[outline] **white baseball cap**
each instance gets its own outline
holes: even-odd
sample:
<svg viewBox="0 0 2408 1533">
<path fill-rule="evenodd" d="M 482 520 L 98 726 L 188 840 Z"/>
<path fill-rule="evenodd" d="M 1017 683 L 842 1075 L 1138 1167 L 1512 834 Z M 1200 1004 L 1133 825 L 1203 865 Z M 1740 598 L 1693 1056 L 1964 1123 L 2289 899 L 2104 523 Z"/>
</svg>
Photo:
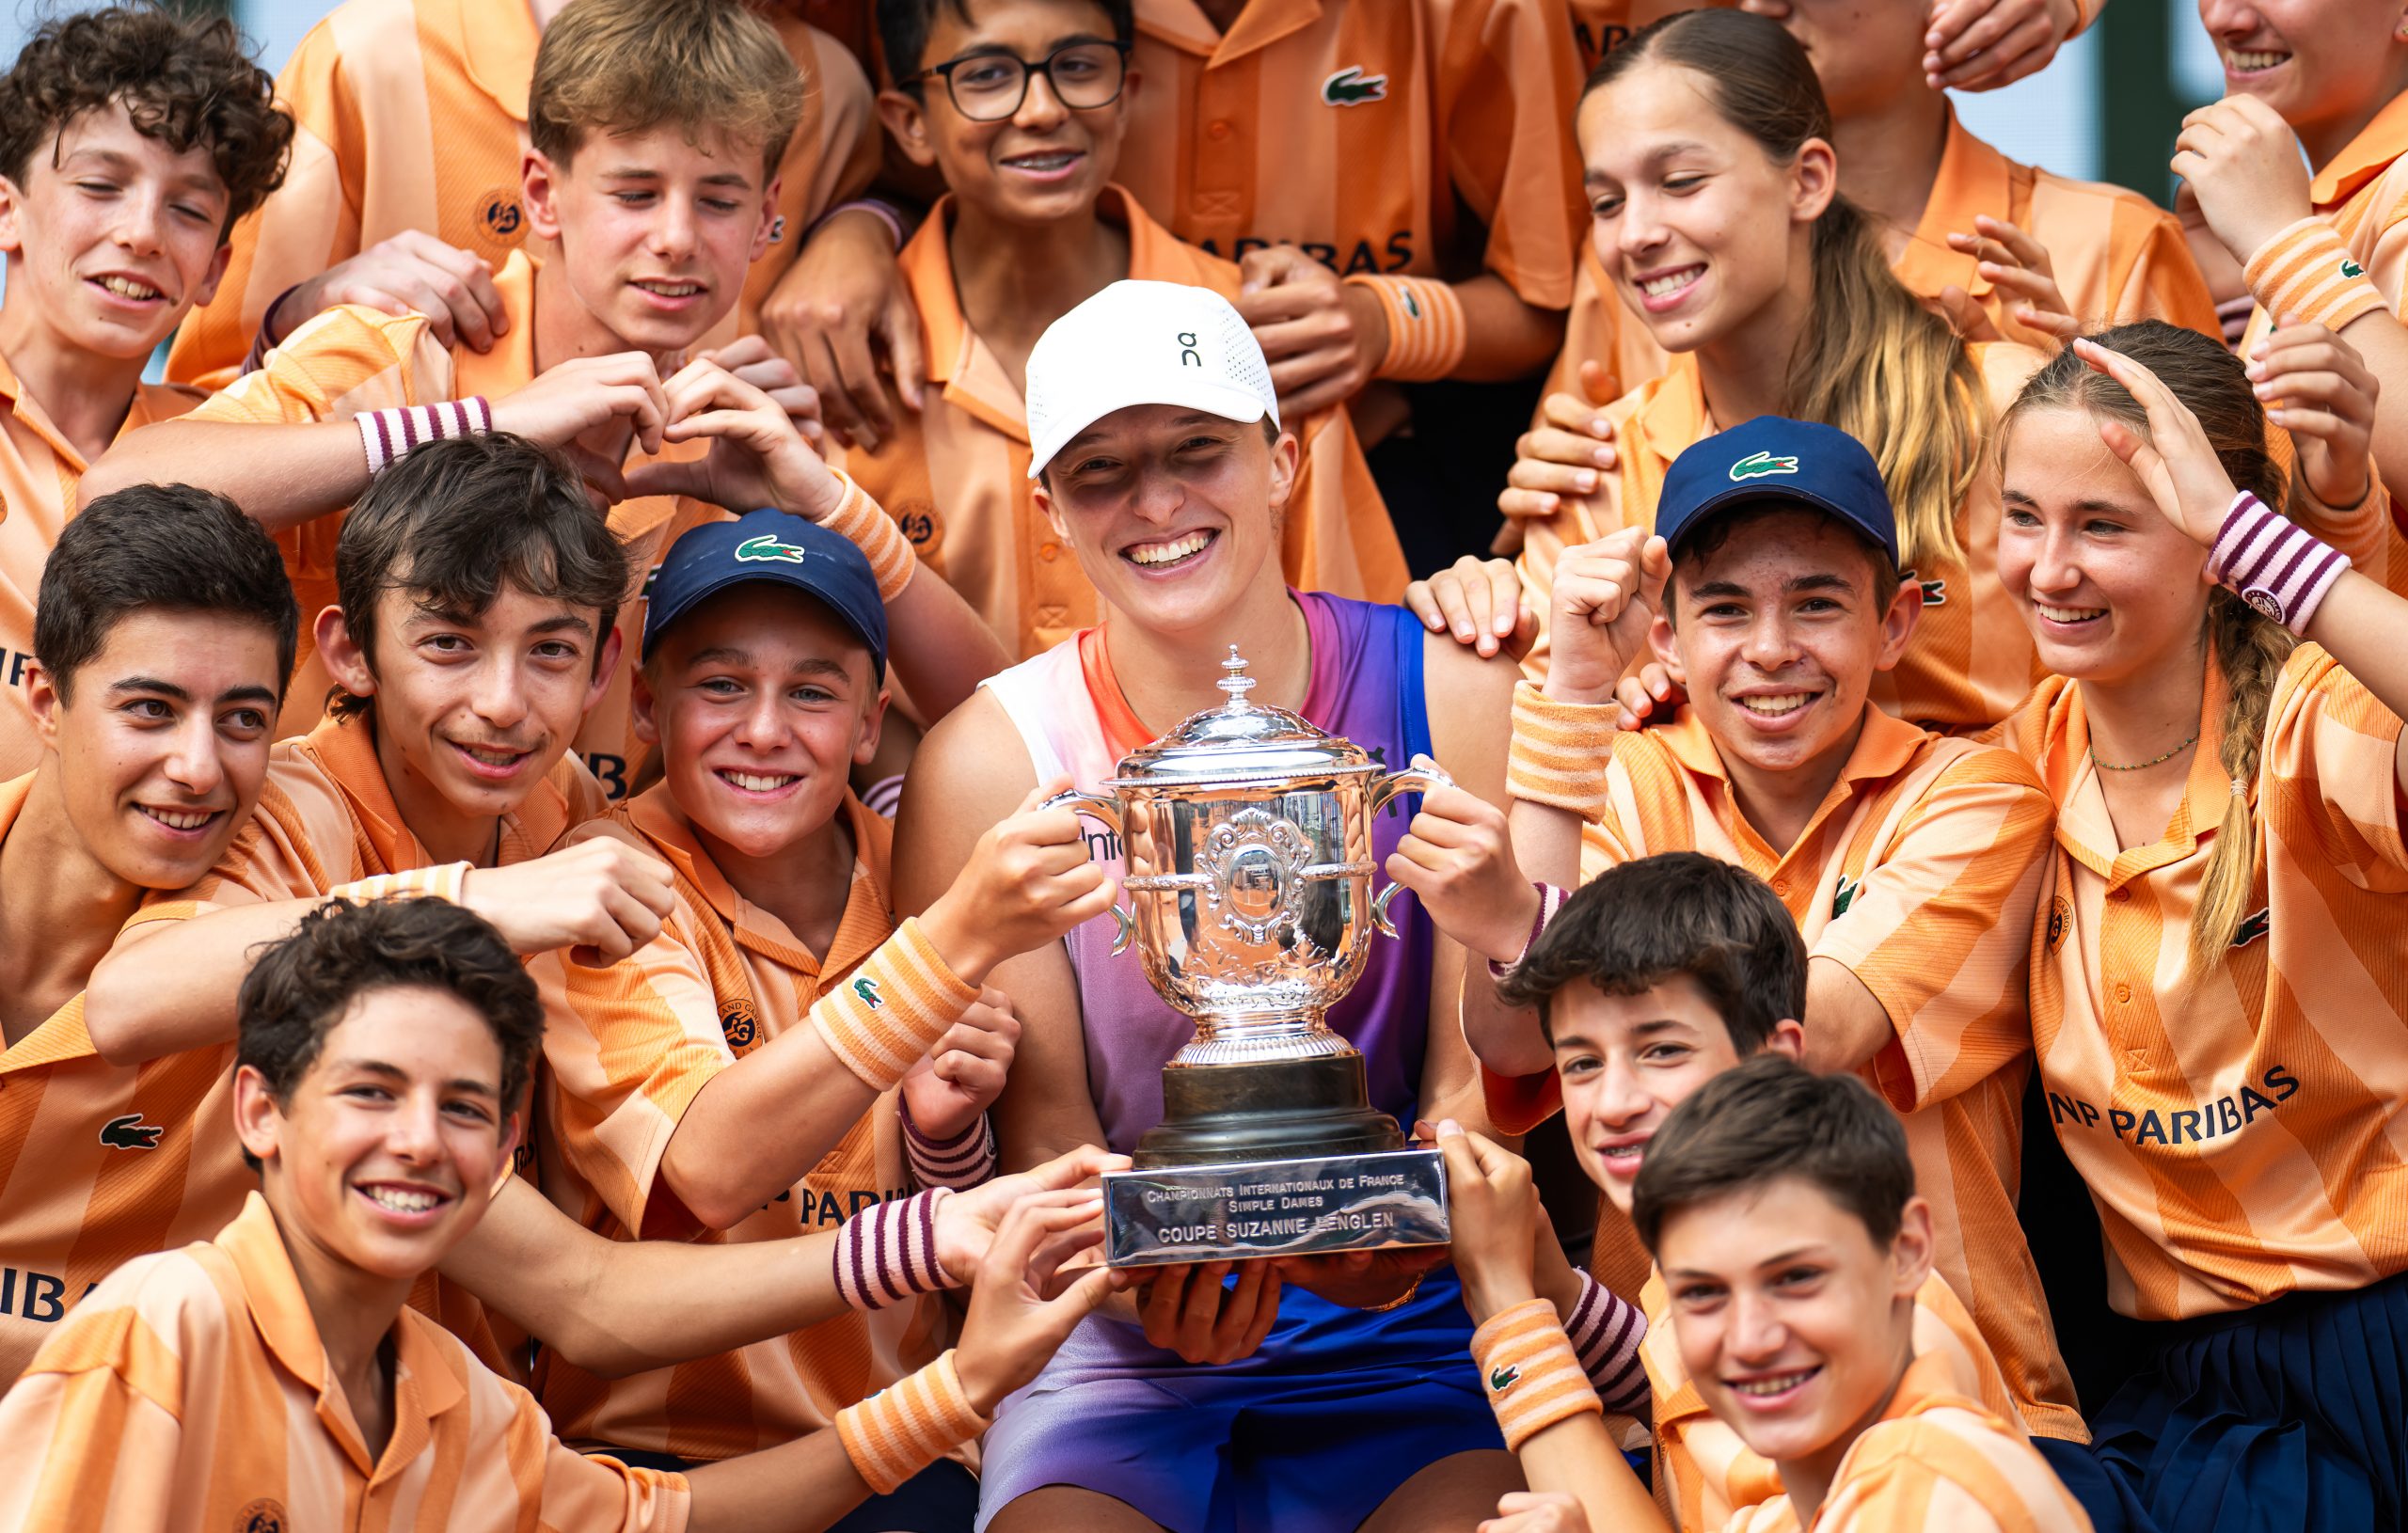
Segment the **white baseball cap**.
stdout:
<svg viewBox="0 0 2408 1533">
<path fill-rule="evenodd" d="M 1243 423 L 1278 418 L 1276 398 L 1262 351 L 1244 320 L 1227 299 L 1209 288 L 1149 280 L 1119 280 L 1101 290 L 1046 328 L 1027 361 L 1025 396 L 1032 457 L 1028 477 L 1034 481 L 1068 442 L 1104 417 L 1122 408 L 1147 404 L 1180 405 Z"/>
</svg>

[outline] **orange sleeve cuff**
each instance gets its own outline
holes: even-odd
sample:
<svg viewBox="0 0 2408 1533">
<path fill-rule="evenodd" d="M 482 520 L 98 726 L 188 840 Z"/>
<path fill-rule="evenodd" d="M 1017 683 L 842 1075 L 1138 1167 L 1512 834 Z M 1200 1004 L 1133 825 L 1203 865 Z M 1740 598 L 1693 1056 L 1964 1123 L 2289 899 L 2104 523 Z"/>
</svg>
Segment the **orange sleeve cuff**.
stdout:
<svg viewBox="0 0 2408 1533">
<path fill-rule="evenodd" d="M 861 1080 L 881 1093 L 894 1086 L 981 993 L 957 976 L 913 918 L 907 918 L 892 937 L 812 1007 L 809 1019 L 835 1056 Z"/>
<path fill-rule="evenodd" d="M 876 1395 L 839 1412 L 834 1424 L 847 1455 L 863 1480 L 879 1494 L 889 1494 L 949 1449 L 984 1430 L 987 1423 L 971 1405 L 958 1377 L 955 1351 L 949 1349 L 932 1363 Z"/>
<path fill-rule="evenodd" d="M 1512 735 L 1507 771 L 1509 792 L 1516 798 L 1569 811 L 1592 823 L 1602 821 L 1608 807 L 1607 766 L 1609 763 L 1616 705 L 1571 703 L 1550 698 L 1539 687 L 1526 680 L 1515 685 L 1512 710 Z"/>
<path fill-rule="evenodd" d="M 1475 1331 L 1470 1347 L 1486 1394 L 1510 1450 L 1516 1451 L 1538 1431 L 1584 1412 L 1603 1415 L 1603 1406 L 1549 1301 L 1535 1298 L 1498 1313 Z"/>
<path fill-rule="evenodd" d="M 2243 275 L 2253 297 L 2277 324 L 2287 313 L 2337 332 L 2367 313 L 2387 308 L 2384 299 L 2332 225 L 2321 217 L 2310 215 L 2275 233 L 2246 263 Z"/>
</svg>

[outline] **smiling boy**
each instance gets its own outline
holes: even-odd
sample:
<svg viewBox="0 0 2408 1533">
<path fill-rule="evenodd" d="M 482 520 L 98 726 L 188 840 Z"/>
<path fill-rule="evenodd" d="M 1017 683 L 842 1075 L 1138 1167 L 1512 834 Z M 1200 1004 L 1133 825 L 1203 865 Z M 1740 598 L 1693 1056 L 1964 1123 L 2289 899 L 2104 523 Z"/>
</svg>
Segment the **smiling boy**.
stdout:
<svg viewBox="0 0 2408 1533">
<path fill-rule="evenodd" d="M 0 1390 L 12 1382 L 65 1313 L 104 1272 L 135 1255 L 210 1235 L 238 1209 L 245 1182 L 230 1136 L 201 1131 L 228 1113 L 231 1059 L 222 1044 L 140 1067 L 107 1063 L 93 1051 L 81 1000 L 87 977 L 146 894 L 191 885 L 215 862 L 248 820 L 269 772 L 271 730 L 294 646 L 297 616 L 273 541 L 222 498 L 182 486 L 144 487 L 103 498 L 68 524 L 42 578 L 27 691 L 41 757 L 34 772 L 0 784 L 0 1091 L 24 1108 L 0 1118 Z"/>
<path fill-rule="evenodd" d="M 1188 283 L 1240 297 L 1240 267 L 1177 239 L 1112 180 L 1141 79 L 1126 63 L 1135 27 L 1129 0 L 904 0 L 879 10 L 887 60 L 899 84 L 879 98 L 890 134 L 911 162 L 939 169 L 948 189 L 898 260 L 927 340 L 926 402 L 868 450 L 848 453 L 845 466 L 901 524 L 922 558 L 960 591 L 1019 658 L 1027 658 L 1098 620 L 1097 593 L 1038 508 L 1030 467 L 1026 358 L 1047 325 L 1107 284 L 1124 278 Z M 1358 599 L 1394 601 L 1405 584 L 1404 558 L 1345 410 L 1292 418 L 1302 460 L 1281 520 L 1281 565 L 1291 586 Z"/>
<path fill-rule="evenodd" d="M 546 29 L 531 87 L 522 190 L 530 229 L 557 251 L 540 263 L 521 249 L 494 275 L 510 327 L 491 352 L 440 344 L 427 318 L 341 306 L 301 325 L 266 361 L 187 419 L 130 436 L 97 470 L 105 483 L 174 477 L 225 493 L 280 535 L 305 611 L 331 601 L 342 513 L 413 440 L 501 430 L 567 452 L 592 484 L 639 572 L 685 527 L 765 504 L 811 515 L 870 536 L 898 617 L 898 661 L 919 704 L 941 713 L 1004 660 L 1000 648 L 940 581 L 911 582 L 910 554 L 884 516 L 818 463 L 788 418 L 811 407 L 793 372 L 755 337 L 690 361 L 687 356 L 737 303 L 748 267 L 766 251 L 777 218 L 774 170 L 794 127 L 800 96 L 795 66 L 769 25 L 738 0 L 660 7 L 648 0 L 578 0 Z M 612 796 L 624 795 L 634 772 L 625 668 L 614 652 L 577 746 Z M 310 728 L 325 684 L 312 666 L 298 679 L 294 731 Z M 619 595 L 630 633 L 640 630 L 642 594 L 633 583 Z"/>
<path fill-rule="evenodd" d="M 1068 810 L 1024 813 L 997 827 L 952 893 L 898 927 L 892 909 L 888 826 L 848 790 L 848 771 L 875 752 L 886 703 L 886 622 L 869 562 L 849 541 L 799 518 L 767 510 L 689 531 L 670 549 L 655 582 L 635 687 L 637 727 L 663 751 L 664 781 L 570 839 L 623 843 L 673 867 L 673 905 L 657 936 L 626 962 L 604 969 L 547 963 L 544 1181 L 559 1207 L 605 1235 L 759 1243 L 832 1226 L 907 1185 L 967 1185 L 993 1167 L 985 1110 L 1002 1087 L 1019 1029 L 1002 995 L 980 985 L 999 960 L 1051 941 L 1107 906 L 1113 894 Z M 542 1392 L 565 1438 L 649 1462 L 716 1461 L 811 1431 L 933 1354 L 943 1317 L 898 1270 L 906 1295 L 803 1333 L 612 1383 L 555 1361 Z M 936 1463 L 855 1514 L 862 1528 L 967 1526 L 975 1511 L 976 1481 L 958 1464 Z"/>
<path fill-rule="evenodd" d="M 509 1169 L 544 1022 L 538 993 L 515 953 L 476 915 L 442 900 L 334 902 L 267 950 L 243 984 L 233 1123 L 261 1188 L 214 1241 L 133 1262 L 97 1288 L 0 1406 L 0 1524 L 71 1530 L 313 1528 L 365 1525 L 436 1533 L 611 1527 L 710 1530 L 823 1527 L 863 1496 L 879 1466 L 917 1465 L 969 1434 L 1114 1285 L 1108 1272 L 1090 1272 L 1051 1302 L 1040 1297 L 1058 1257 L 1100 1238 L 1093 1193 L 1027 1199 L 1005 1218 L 982 1267 L 962 1345 L 818 1434 L 688 1476 L 630 1467 L 564 1448 L 527 1394 L 489 1372 L 404 1300 L 431 1269 L 474 1230 Z"/>
<path fill-rule="evenodd" d="M 33 770 L 43 753 L 25 677 L 34 656 L 35 596 L 51 549 L 75 507 L 77 479 L 121 435 L 194 408 L 201 395 L 140 382 L 147 360 L 185 312 L 213 292 L 226 263 L 228 228 L 278 183 L 293 127 L 272 102 L 272 87 L 226 19 L 185 22 L 148 6 L 123 5 L 49 21 L 33 35 L 0 83 L 0 252 L 6 252 L 5 296 L 0 296 L 0 780 Z"/>
<path fill-rule="evenodd" d="M 2036 777 L 2009 754 L 1904 725 L 1868 701 L 1875 675 L 1894 666 L 1915 629 L 1922 591 L 1897 575 L 1896 520 L 1870 453 L 1837 429 L 1766 416 L 1691 446 L 1667 477 L 1656 529 L 1629 529 L 1576 551 L 1571 591 L 1557 589 L 1552 629 L 1575 648 L 1551 657 L 1545 688 L 1525 684 L 1516 694 L 1512 843 L 1470 874 L 1407 845 L 1390 869 L 1428 898 L 1442 926 L 1497 964 L 1519 957 L 1541 914 L 1541 900 L 1513 863 L 1554 884 L 1657 852 L 1693 849 L 1736 863 L 1770 884 L 1808 941 L 1805 1058 L 1818 1068 L 1866 1071 L 1903 1115 L 1935 1213 L 1940 1268 L 1979 1322 L 2034 1432 L 2086 1440 L 2017 1214 L 2021 1091 L 2030 1058 L 2023 968 L 2052 813 Z M 1552 1056 L 1533 1018 L 1500 1006 L 1492 987 L 1473 974 L 1465 983 L 1465 1030 L 1487 1068 L 1529 1088 L 1499 1126 L 1522 1127 L 1553 1109 Z M 1612 688 L 1644 644 L 1687 688 L 1691 703 L 1670 725 L 1617 733 Z M 1479 807 L 1434 796 L 1424 808 L 1464 824 L 1487 822 Z M 1434 821 L 1416 837 L 1426 847 L 1460 835 Z"/>
</svg>

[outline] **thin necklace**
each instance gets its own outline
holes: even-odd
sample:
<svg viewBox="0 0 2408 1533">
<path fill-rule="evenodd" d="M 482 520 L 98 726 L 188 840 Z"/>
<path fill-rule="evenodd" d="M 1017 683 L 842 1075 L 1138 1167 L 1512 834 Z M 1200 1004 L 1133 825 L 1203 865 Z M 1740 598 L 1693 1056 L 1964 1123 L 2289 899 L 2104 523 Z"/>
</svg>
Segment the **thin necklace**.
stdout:
<svg viewBox="0 0 2408 1533">
<path fill-rule="evenodd" d="M 2094 751 L 2090 752 L 2090 758 L 2095 766 L 2104 770 L 2130 771 L 2144 769 L 2166 762 L 2194 745 L 2200 737 L 2194 731 L 2194 735 L 2163 753 L 2142 763 L 2132 764 L 2108 764 L 2097 757 Z"/>
</svg>

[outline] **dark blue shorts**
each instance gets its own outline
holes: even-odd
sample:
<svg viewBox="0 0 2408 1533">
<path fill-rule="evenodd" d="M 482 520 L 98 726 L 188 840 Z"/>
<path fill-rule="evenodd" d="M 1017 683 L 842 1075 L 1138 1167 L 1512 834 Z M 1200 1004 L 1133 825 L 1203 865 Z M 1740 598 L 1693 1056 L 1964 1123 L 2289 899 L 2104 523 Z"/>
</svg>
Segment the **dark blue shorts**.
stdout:
<svg viewBox="0 0 2408 1533">
<path fill-rule="evenodd" d="M 949 1460 L 939 1460 L 887 1495 L 873 1495 L 827 1528 L 825 1533 L 969 1533 L 976 1513 L 979 1482 L 966 1468 Z M 642 1450 L 611 1448 L 603 1450 L 631 1466 L 680 1472 L 695 1466 L 672 1455 Z"/>
<path fill-rule="evenodd" d="M 2131 1491 L 2163 1533 L 2366 1533 L 2401 1527 L 2408 1504 L 2408 1274 L 2398 1274 L 2359 1291 L 2294 1293 L 2251 1310 L 2170 1324 L 2155 1364 L 2130 1382 L 2093 1419 L 2094 1452 Z"/>
</svg>

